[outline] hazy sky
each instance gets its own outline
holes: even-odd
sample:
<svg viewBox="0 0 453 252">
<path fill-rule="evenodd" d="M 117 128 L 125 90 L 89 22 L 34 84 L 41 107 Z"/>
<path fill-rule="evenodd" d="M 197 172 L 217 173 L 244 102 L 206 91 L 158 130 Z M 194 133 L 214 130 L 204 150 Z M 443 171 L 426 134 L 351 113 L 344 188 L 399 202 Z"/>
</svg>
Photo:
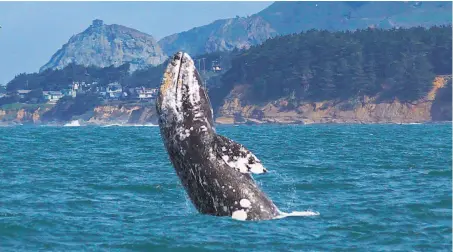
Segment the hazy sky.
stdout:
<svg viewBox="0 0 453 252">
<path fill-rule="evenodd" d="M 183 31 L 199 26 L 207 24 L 217 19 L 250 15 L 263 9 L 273 2 L 0 2 L 0 59 L 0 83 L 5 85 L 17 74 L 24 72 L 37 72 L 63 44 L 67 42 L 72 35 L 82 32 L 90 25 L 93 19 L 103 19 L 105 24 L 121 24 L 152 35 L 158 40 L 164 36 Z"/>
</svg>

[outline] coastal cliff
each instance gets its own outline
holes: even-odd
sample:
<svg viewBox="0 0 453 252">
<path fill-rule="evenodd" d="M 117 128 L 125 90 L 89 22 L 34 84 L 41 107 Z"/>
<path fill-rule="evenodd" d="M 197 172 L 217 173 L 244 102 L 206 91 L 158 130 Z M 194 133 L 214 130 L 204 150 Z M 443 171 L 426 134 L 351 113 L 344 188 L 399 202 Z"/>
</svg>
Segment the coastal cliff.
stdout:
<svg viewBox="0 0 453 252">
<path fill-rule="evenodd" d="M 365 97 L 361 99 L 341 101 L 302 102 L 296 103 L 288 98 L 283 98 L 263 104 L 248 104 L 244 99 L 250 87 L 246 85 L 237 85 L 224 100 L 222 105 L 217 111 L 215 121 L 219 124 L 239 124 L 243 123 L 254 124 L 271 123 L 288 124 L 339 123 L 421 123 L 452 120 L 451 84 L 447 85 L 451 80 L 451 76 L 437 76 L 434 81 L 430 91 L 424 98 L 411 102 L 402 102 L 396 99 L 392 101 L 380 101 L 378 97 Z M 157 124 L 155 105 L 151 103 L 137 104 L 124 104 L 118 102 L 108 104 L 98 105 L 84 113 L 76 116 L 66 116 L 62 119 L 55 116 L 59 113 L 52 114 L 55 118 L 42 119 L 44 113 L 51 111 L 53 105 L 45 104 L 37 105 L 17 104 L 0 108 L 0 124 L 63 124 L 72 120 L 77 120 L 86 125 L 107 125 L 112 124 L 133 125 Z"/>
<path fill-rule="evenodd" d="M 226 98 L 222 106 L 219 108 L 216 123 L 223 124 L 256 123 L 256 124 L 267 123 L 280 123 L 284 124 L 293 123 L 309 124 L 316 123 L 421 123 L 435 121 L 451 121 L 452 110 L 451 95 L 451 90 L 445 87 L 447 82 L 452 76 L 435 77 L 432 88 L 426 97 L 410 103 L 405 103 L 398 100 L 388 101 L 380 101 L 378 97 L 364 97 L 359 100 L 310 102 L 300 102 L 296 104 L 289 99 L 285 98 L 259 105 L 253 104 L 248 104 L 243 100 L 250 87 L 246 85 L 240 85 L 235 87 Z"/>
<path fill-rule="evenodd" d="M 218 115 L 214 121 L 219 124 L 236 124 L 247 123 L 258 124 L 267 123 L 290 124 L 335 123 L 422 123 L 436 121 L 451 121 L 452 109 L 451 103 L 445 102 L 438 102 L 431 100 L 422 100 L 412 103 L 402 103 L 398 101 L 377 103 L 373 98 L 366 97 L 365 102 L 352 105 L 348 102 L 342 102 L 336 103 L 331 101 L 300 104 L 297 108 L 287 109 L 288 100 L 282 99 L 262 105 L 241 105 L 240 98 L 233 98 L 225 101 L 224 105 L 220 108 Z M 156 112 L 154 106 L 131 106 L 123 105 L 117 106 L 101 105 L 82 115 L 71 118 L 92 125 L 127 124 L 143 125 L 148 124 L 157 124 Z M 41 116 L 51 108 L 37 107 L 39 108 L 0 109 L 0 124 L 44 124 Z M 61 121 L 51 124 L 65 124 Z"/>
<path fill-rule="evenodd" d="M 39 105 L 33 106 L 22 105 L 14 104 L 17 106 L 6 106 L 0 109 L 0 125 L 3 124 L 42 124 L 42 115 L 51 109 L 51 106 L 47 105 L 48 104 L 37 106 Z"/>
<path fill-rule="evenodd" d="M 92 116 L 86 121 L 90 124 L 109 124 L 113 123 L 124 124 L 136 124 L 140 125 L 149 124 L 157 124 L 156 110 L 154 105 L 106 105 L 104 106 L 98 106 L 94 108 Z"/>
<path fill-rule="evenodd" d="M 61 125 L 73 120 L 79 120 L 80 123 L 89 125 L 130 124 L 138 125 L 157 124 L 157 119 L 154 105 L 129 105 L 125 104 L 115 105 L 99 105 L 83 114 L 78 116 L 73 116 L 68 120 L 57 120 L 57 118 L 51 118 L 55 120 L 50 120 L 47 118 L 43 119 L 43 114 L 51 110 L 52 106 L 45 104 L 44 105 L 29 107 L 19 107 L 19 105 L 15 107 L 0 108 L 0 125 L 29 124 L 44 124 Z"/>
</svg>

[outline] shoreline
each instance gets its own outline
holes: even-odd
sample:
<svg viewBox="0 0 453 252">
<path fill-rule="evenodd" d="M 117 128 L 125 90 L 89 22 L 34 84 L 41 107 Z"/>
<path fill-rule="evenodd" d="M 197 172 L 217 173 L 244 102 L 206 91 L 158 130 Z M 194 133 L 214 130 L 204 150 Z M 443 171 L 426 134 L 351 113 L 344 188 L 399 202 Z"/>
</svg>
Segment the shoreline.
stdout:
<svg viewBox="0 0 453 252">
<path fill-rule="evenodd" d="M 251 127 L 266 126 L 294 126 L 337 125 L 405 125 L 416 125 L 439 124 L 452 124 L 453 121 L 436 121 L 414 122 L 393 122 L 384 121 L 380 122 L 363 122 L 359 123 L 355 122 L 328 122 L 300 123 L 283 123 L 279 122 L 273 123 L 266 122 L 260 123 L 216 123 L 215 126 L 218 127 L 228 127 L 247 126 Z M 71 122 L 51 123 L 8 123 L 0 122 L 0 127 L 19 127 L 23 126 L 28 127 L 159 127 L 158 124 L 151 123 L 139 124 L 129 123 L 114 121 L 102 123 L 95 123 L 83 121 L 79 121 L 78 123 L 74 123 L 75 120 Z"/>
</svg>

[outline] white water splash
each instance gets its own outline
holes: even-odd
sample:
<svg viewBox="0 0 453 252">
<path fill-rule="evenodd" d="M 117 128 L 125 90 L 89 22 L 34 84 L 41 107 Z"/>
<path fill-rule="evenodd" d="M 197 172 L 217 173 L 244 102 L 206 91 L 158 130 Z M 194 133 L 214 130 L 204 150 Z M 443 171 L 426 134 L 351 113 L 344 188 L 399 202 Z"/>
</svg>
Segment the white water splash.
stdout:
<svg viewBox="0 0 453 252">
<path fill-rule="evenodd" d="M 293 217 L 305 217 L 318 216 L 321 214 L 318 212 L 316 212 L 308 210 L 306 211 L 294 211 L 290 213 L 279 211 L 279 215 L 271 219 L 271 220 L 284 219 L 282 218 Z M 231 217 L 232 219 L 241 221 L 245 221 L 247 217 L 247 215 L 245 211 L 243 210 L 233 212 L 233 214 Z"/>
<path fill-rule="evenodd" d="M 157 127 L 160 125 L 154 124 L 143 124 L 141 125 L 133 125 L 131 126 L 138 127 Z"/>
<path fill-rule="evenodd" d="M 316 212 L 308 210 L 309 211 L 294 211 L 290 213 L 287 213 L 280 211 L 280 215 L 277 216 L 273 219 L 280 219 L 288 217 L 305 217 L 314 216 L 318 216 L 321 214 L 318 212 Z"/>
<path fill-rule="evenodd" d="M 105 125 L 101 125 L 101 127 L 158 127 L 158 125 L 154 124 L 109 124 Z"/>
<path fill-rule="evenodd" d="M 74 120 L 69 123 L 67 123 L 63 126 L 68 127 L 76 127 L 81 126 L 78 120 Z"/>
<path fill-rule="evenodd" d="M 124 125 L 121 124 L 109 124 L 105 125 L 101 125 L 101 127 L 117 127 L 118 126 L 119 127 Z"/>
</svg>

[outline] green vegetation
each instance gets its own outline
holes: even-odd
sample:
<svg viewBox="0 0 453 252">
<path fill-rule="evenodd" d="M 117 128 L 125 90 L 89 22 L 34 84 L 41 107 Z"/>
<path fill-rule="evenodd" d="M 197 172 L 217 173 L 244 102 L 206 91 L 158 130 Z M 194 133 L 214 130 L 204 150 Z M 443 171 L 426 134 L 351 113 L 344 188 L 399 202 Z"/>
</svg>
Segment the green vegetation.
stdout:
<svg viewBox="0 0 453 252">
<path fill-rule="evenodd" d="M 23 73 L 18 75 L 11 81 L 7 85 L 7 90 L 12 91 L 22 89 L 33 90 L 37 89 L 46 90 L 53 90 L 58 91 L 64 89 L 68 89 L 70 84 L 74 81 L 90 83 L 94 82 L 98 82 L 99 86 L 107 86 L 108 83 L 123 80 L 128 74 L 129 68 L 129 64 L 125 64 L 121 66 L 117 67 L 112 66 L 104 68 L 91 67 L 87 67 L 71 64 L 60 70 L 54 70 L 48 69 L 40 73 L 27 74 Z"/>
<path fill-rule="evenodd" d="M 437 94 L 436 96 L 436 100 L 440 102 L 452 102 L 452 79 L 449 79 L 448 81 L 443 88 L 439 89 Z"/>
<path fill-rule="evenodd" d="M 333 32 L 312 30 L 298 34 L 277 37 L 269 40 L 263 44 L 249 49 L 233 59 L 231 69 L 223 77 L 223 82 L 230 87 L 223 87 L 223 96 L 236 84 L 248 84 L 253 87 L 247 95 L 249 102 L 262 102 L 284 97 L 289 97 L 298 100 L 306 100 L 313 101 L 338 99 L 343 100 L 351 99 L 358 97 L 379 95 L 381 99 L 391 100 L 397 98 L 403 101 L 413 101 L 423 96 L 430 90 L 435 74 L 451 74 L 452 64 L 452 26 L 442 26 L 442 27 L 381 30 L 377 29 L 360 30 L 355 32 Z"/>
<path fill-rule="evenodd" d="M 131 74 L 129 72 L 130 65 L 127 63 L 118 67 L 111 66 L 106 68 L 86 67 L 79 65 L 71 64 L 60 70 L 54 70 L 48 69 L 40 73 L 33 73 L 29 74 L 23 73 L 18 75 L 11 81 L 7 85 L 6 90 L 13 91 L 23 89 L 33 90 L 37 89 L 44 90 L 53 90 L 57 91 L 69 88 L 73 81 L 89 83 L 97 82 L 97 87 L 105 87 L 112 82 L 119 82 L 125 88 L 141 87 L 154 88 L 160 85 L 163 73 L 168 63 L 168 60 L 160 65 L 136 71 Z M 198 59 L 205 58 L 205 68 L 209 70 L 213 61 L 220 58 L 222 66 L 229 67 L 230 61 L 230 53 L 226 52 L 217 52 L 214 53 L 202 55 L 194 59 L 198 65 Z M 201 68 L 203 68 L 203 63 L 200 61 Z"/>
<path fill-rule="evenodd" d="M 443 88 L 439 89 L 436 95 L 436 99 L 435 99 L 431 108 L 431 112 L 433 120 L 440 121 L 451 121 L 452 119 L 452 79 L 449 79 L 445 86 Z"/>
<path fill-rule="evenodd" d="M 31 110 L 39 108 L 49 108 L 53 106 L 52 104 L 45 104 L 47 103 L 39 104 L 32 104 L 16 103 L 12 103 L 10 104 L 5 104 L 1 106 L 0 105 L 0 109 L 5 110 L 14 110 L 27 109 L 31 109 Z"/>
<path fill-rule="evenodd" d="M 15 96 L 8 96 L 0 98 L 0 107 L 1 107 L 11 104 L 18 103 L 20 101 L 19 97 Z"/>
</svg>

